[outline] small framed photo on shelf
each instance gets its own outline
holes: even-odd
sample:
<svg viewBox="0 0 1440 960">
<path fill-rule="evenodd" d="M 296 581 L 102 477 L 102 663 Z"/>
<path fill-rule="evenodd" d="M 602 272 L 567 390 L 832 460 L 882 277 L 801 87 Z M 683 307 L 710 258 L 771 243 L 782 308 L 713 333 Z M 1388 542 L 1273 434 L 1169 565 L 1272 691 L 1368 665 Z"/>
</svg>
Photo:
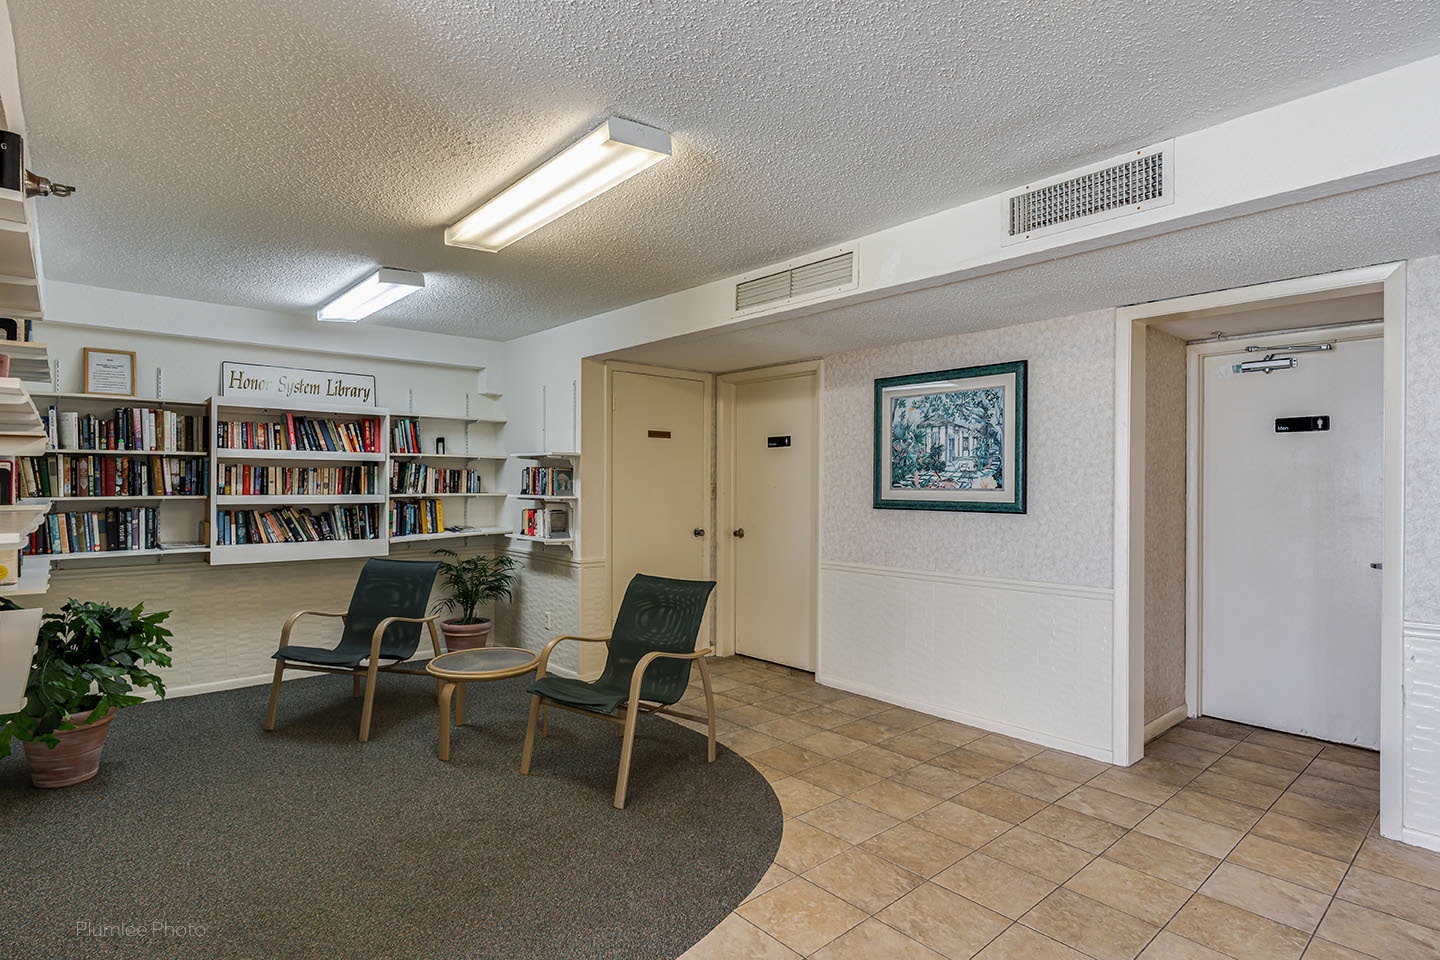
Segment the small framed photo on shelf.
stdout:
<svg viewBox="0 0 1440 960">
<path fill-rule="evenodd" d="M 84 392 L 98 394 L 118 396 L 135 396 L 136 354 L 132 351 L 104 349 L 87 347 L 83 349 L 84 361 Z"/>
<path fill-rule="evenodd" d="M 1026 360 L 878 379 L 875 384 L 874 508 L 973 511 L 1022 514 L 1026 512 Z"/>
</svg>

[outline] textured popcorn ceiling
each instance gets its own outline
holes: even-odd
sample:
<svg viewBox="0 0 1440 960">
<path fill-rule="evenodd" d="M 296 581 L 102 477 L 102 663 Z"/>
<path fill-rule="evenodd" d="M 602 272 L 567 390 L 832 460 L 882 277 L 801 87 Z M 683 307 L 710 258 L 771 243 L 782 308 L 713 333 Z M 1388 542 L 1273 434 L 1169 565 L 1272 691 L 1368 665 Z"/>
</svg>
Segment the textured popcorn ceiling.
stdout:
<svg viewBox="0 0 1440 960">
<path fill-rule="evenodd" d="M 378 316 L 387 325 L 504 339 L 755 268 L 1440 51 L 1440 21 L 1431 2 L 1251 2 L 1108 0 L 1082 3 L 823 2 L 476 2 L 472 0 L 10 0 L 33 167 L 80 192 L 40 208 L 45 273 L 52 279 L 303 313 L 380 263 L 425 271 L 428 289 Z M 447 224 L 612 113 L 674 131 L 675 158 L 495 255 L 442 246 Z"/>
</svg>

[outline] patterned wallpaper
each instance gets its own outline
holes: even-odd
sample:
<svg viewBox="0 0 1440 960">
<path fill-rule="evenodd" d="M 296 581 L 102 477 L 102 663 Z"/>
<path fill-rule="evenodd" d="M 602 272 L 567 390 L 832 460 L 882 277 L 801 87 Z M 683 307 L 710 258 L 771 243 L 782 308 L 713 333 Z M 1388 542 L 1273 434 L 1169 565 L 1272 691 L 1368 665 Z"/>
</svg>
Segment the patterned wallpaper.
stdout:
<svg viewBox="0 0 1440 960">
<path fill-rule="evenodd" d="M 1114 410 L 1114 310 L 1105 310 L 1004 328 L 840 354 L 826 359 L 822 400 L 822 562 L 849 562 L 916 570 L 1110 588 L 1112 581 Z M 873 509 L 872 501 L 874 423 L 873 382 L 876 378 L 1023 359 L 1028 361 L 1028 514 L 1020 515 Z"/>
<path fill-rule="evenodd" d="M 1440 624 L 1440 484 L 1435 480 L 1440 474 L 1440 256 L 1411 260 L 1407 265 L 1405 465 L 1405 513 L 1404 618 L 1409 621 Z"/>
<path fill-rule="evenodd" d="M 1186 448 L 1187 419 L 1186 346 L 1182 340 L 1154 329 L 1146 330 L 1145 674 L 1145 720 L 1146 724 L 1185 703 Z"/>
</svg>

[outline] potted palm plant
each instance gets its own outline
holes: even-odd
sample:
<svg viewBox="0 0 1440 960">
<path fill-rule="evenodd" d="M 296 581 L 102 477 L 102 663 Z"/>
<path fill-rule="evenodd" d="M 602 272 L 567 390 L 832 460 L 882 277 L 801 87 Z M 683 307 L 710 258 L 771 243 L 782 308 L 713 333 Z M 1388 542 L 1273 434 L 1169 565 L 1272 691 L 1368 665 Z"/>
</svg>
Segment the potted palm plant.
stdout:
<svg viewBox="0 0 1440 960">
<path fill-rule="evenodd" d="M 514 569 L 519 563 L 512 557 L 504 553 L 488 558 L 480 555 L 464 557 L 452 550 L 444 549 L 435 552 L 449 559 L 440 562 L 439 577 L 451 595 L 438 601 L 433 609 L 455 615 L 440 624 L 447 651 L 485 647 L 493 625 L 491 620 L 479 615 L 479 607 L 493 600 L 509 599 L 515 577 Z"/>
<path fill-rule="evenodd" d="M 143 698 L 130 692 L 137 686 L 152 688 L 160 698 L 165 694 L 163 681 L 149 666 L 170 667 L 171 632 L 161 625 L 171 612 L 145 614 L 142 603 L 130 608 L 70 599 L 57 611 L 43 615 L 26 683 L 26 703 L 19 711 L 0 715 L 0 758 L 10 754 L 12 739 L 22 741 L 29 762 L 32 782 L 39 787 L 63 787 L 89 780 L 98 772 L 100 753 L 116 708 L 141 703 Z"/>
</svg>

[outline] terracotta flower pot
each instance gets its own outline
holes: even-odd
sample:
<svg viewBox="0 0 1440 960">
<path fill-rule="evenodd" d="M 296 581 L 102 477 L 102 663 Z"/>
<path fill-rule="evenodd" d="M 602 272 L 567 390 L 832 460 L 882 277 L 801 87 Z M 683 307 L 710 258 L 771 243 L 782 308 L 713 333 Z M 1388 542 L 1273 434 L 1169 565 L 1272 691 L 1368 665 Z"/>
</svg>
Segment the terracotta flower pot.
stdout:
<svg viewBox="0 0 1440 960">
<path fill-rule="evenodd" d="M 452 651 L 485 647 L 494 623 L 488 619 L 483 619 L 476 624 L 462 624 L 455 620 L 443 620 L 440 625 L 447 651 Z"/>
<path fill-rule="evenodd" d="M 40 788 L 56 788 L 78 784 L 94 777 L 98 772 L 102 749 L 114 714 L 113 709 L 95 723 L 85 723 L 91 712 L 71 716 L 69 720 L 78 727 L 74 730 L 55 733 L 60 743 L 52 749 L 39 742 L 23 743 L 33 785 Z"/>
</svg>

